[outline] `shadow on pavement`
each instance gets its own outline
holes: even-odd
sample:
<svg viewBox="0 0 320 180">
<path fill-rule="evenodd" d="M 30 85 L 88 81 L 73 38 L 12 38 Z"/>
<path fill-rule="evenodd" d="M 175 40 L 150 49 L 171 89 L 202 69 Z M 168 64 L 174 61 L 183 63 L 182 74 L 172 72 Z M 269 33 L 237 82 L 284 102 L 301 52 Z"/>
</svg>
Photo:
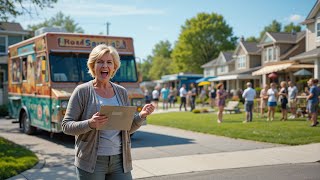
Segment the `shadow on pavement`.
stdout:
<svg viewBox="0 0 320 180">
<path fill-rule="evenodd" d="M 137 131 L 132 137 L 132 148 L 150 147 L 161 146 L 175 145 L 188 144 L 194 144 L 193 139 L 182 138 L 178 137 L 171 136 L 160 134 L 145 132 L 141 131 Z"/>
</svg>

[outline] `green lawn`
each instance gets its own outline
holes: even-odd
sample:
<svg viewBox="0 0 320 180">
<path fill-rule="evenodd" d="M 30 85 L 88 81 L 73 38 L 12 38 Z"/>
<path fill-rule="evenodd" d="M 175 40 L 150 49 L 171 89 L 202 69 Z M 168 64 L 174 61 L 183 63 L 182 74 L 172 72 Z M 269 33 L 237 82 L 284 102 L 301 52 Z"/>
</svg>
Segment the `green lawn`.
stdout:
<svg viewBox="0 0 320 180">
<path fill-rule="evenodd" d="M 306 144 L 320 142 L 320 126 L 314 127 L 309 127 L 310 122 L 303 119 L 299 119 L 283 121 L 279 121 L 280 117 L 279 113 L 276 114 L 275 120 L 271 122 L 267 122 L 266 119 L 258 118 L 256 113 L 252 123 L 242 123 L 246 113 L 236 114 L 224 114 L 224 121 L 220 124 L 217 123 L 217 117 L 216 113 L 195 114 L 190 112 L 171 112 L 173 113 L 153 114 L 148 117 L 148 124 L 173 127 L 176 128 L 205 133 L 237 138 L 273 143 L 293 145 Z"/>
<path fill-rule="evenodd" d="M 16 175 L 34 166 L 38 161 L 38 159 L 34 153 L 29 150 L 26 149 L 19 145 L 13 143 L 1 137 L 0 138 L 0 179 L 5 179 Z"/>
</svg>

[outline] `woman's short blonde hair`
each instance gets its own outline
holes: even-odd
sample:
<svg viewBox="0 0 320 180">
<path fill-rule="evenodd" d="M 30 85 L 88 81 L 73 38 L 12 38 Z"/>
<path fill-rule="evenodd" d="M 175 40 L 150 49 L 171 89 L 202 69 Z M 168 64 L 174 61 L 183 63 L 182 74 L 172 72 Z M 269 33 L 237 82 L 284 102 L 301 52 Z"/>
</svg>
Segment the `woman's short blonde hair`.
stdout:
<svg viewBox="0 0 320 180">
<path fill-rule="evenodd" d="M 87 62 L 88 72 L 94 79 L 96 75 L 96 72 L 94 70 L 95 62 L 101 58 L 104 55 L 109 53 L 113 58 L 113 60 L 115 67 L 115 71 L 112 73 L 111 78 L 115 75 L 121 64 L 119 55 L 117 51 L 114 47 L 110 46 L 108 46 L 105 44 L 101 44 L 93 48 L 93 49 L 89 55 L 89 58 Z"/>
</svg>

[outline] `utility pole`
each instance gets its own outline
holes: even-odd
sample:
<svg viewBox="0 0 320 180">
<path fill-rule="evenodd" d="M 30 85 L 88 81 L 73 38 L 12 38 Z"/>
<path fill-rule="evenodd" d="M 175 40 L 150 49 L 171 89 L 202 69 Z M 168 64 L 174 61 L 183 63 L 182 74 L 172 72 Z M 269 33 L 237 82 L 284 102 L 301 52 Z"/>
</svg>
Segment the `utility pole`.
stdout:
<svg viewBox="0 0 320 180">
<path fill-rule="evenodd" d="M 111 24 L 112 23 L 106 22 L 106 35 L 109 35 L 109 27 Z"/>
</svg>

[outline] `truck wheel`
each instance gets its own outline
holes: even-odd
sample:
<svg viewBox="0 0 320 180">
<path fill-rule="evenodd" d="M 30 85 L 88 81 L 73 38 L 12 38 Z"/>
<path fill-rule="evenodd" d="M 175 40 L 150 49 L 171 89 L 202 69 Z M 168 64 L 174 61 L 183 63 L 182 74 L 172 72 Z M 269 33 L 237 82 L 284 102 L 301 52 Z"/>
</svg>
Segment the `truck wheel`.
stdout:
<svg viewBox="0 0 320 180">
<path fill-rule="evenodd" d="M 31 122 L 26 112 L 23 112 L 22 116 L 21 117 L 23 132 L 29 135 L 34 134 L 36 132 L 36 128 L 32 126 L 31 127 Z"/>
</svg>

